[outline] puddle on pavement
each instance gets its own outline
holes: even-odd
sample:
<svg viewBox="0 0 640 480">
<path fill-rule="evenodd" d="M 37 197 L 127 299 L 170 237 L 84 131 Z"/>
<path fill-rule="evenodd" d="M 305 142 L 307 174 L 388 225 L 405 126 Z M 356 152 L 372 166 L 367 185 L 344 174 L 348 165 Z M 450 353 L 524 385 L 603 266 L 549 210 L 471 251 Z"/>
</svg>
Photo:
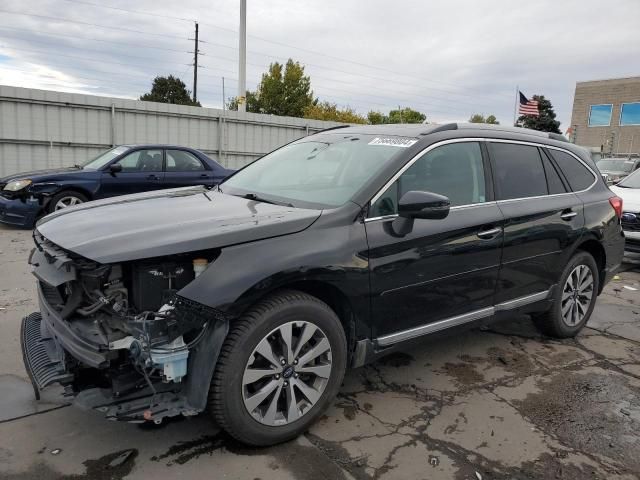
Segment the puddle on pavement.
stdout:
<svg viewBox="0 0 640 480">
<path fill-rule="evenodd" d="M 640 471 L 640 443 L 636 434 L 640 429 L 640 388 L 630 385 L 629 379 L 621 375 L 598 370 L 603 373 L 578 373 L 570 371 L 562 371 L 552 377 L 550 381 L 542 381 L 538 382 L 539 392 L 530 394 L 523 400 L 516 400 L 512 403 L 527 417 L 542 430 L 556 436 L 566 445 L 589 454 L 602 455 L 617 460 L 634 471 Z"/>
</svg>

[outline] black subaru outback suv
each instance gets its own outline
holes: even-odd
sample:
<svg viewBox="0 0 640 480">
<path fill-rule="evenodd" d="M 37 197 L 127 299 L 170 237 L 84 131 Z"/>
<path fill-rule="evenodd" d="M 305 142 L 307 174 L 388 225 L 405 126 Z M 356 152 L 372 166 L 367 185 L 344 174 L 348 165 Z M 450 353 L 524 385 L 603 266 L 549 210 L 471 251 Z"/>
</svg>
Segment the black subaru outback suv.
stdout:
<svg viewBox="0 0 640 480">
<path fill-rule="evenodd" d="M 545 333 L 558 337 L 573 337 L 584 327 L 603 288 L 622 260 L 624 240 L 620 222 L 622 203 L 606 186 L 587 152 L 554 135 L 521 129 L 452 124 L 405 126 L 361 126 L 331 129 L 293 142 L 265 156 L 228 178 L 215 191 L 196 187 L 140 194 L 93 202 L 52 214 L 39 221 L 33 235 L 36 246 L 29 259 L 38 282 L 40 311 L 23 319 L 22 342 L 25 364 L 37 392 L 55 382 L 63 384 L 77 405 L 98 410 L 111 419 L 140 422 L 209 411 L 217 423 L 234 437 L 249 444 L 266 445 L 288 440 L 304 431 L 336 395 L 347 367 L 358 367 L 401 346 L 403 342 L 445 330 L 476 325 L 516 312 L 530 313 Z"/>
</svg>

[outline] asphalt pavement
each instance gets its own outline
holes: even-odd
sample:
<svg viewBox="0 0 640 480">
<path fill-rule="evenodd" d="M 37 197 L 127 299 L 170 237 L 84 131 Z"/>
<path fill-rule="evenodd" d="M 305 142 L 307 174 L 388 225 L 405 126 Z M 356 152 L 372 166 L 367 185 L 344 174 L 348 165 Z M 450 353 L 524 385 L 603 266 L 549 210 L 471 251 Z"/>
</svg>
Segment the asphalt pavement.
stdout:
<svg viewBox="0 0 640 480">
<path fill-rule="evenodd" d="M 429 340 L 366 367 L 348 372 L 340 393 L 333 405 L 305 435 L 287 444 L 256 450 L 237 444 L 217 428 L 207 414 L 153 426 L 108 422 L 99 413 L 82 411 L 68 405 L 55 387 L 36 403 L 22 363 L 19 342 L 20 318 L 35 310 L 35 283 L 26 261 L 32 245 L 29 231 L 0 226 L 0 479 L 177 479 L 423 479 L 637 479 L 640 471 L 640 272 L 626 270 L 604 290 L 588 326 L 577 338 L 560 341 L 540 336 L 527 316 L 515 317 L 485 330 L 473 330 L 437 341 Z"/>
</svg>

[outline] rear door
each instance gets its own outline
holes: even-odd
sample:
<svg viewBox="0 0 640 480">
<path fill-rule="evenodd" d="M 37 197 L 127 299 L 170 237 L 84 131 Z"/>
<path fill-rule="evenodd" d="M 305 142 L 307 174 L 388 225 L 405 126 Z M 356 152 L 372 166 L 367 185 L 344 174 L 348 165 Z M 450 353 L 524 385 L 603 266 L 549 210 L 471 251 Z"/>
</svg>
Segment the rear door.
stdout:
<svg viewBox="0 0 640 480">
<path fill-rule="evenodd" d="M 195 155 L 189 151 L 177 149 L 166 149 L 166 165 L 164 181 L 165 188 L 172 188 L 196 185 L 201 185 L 212 186 L 220 181 L 220 179 L 216 179 L 215 172 L 208 169 L 202 161 Z"/>
<path fill-rule="evenodd" d="M 546 150 L 534 144 L 494 140 L 489 143 L 496 196 L 499 207 L 505 217 L 503 255 L 495 304 L 521 299 L 526 303 L 545 299 L 548 291 L 557 282 L 567 260 L 568 252 L 581 235 L 584 219 L 582 202 L 570 189 L 555 163 L 548 155 Z"/>
<path fill-rule="evenodd" d="M 101 174 L 101 184 L 99 193 L 96 197 L 101 198 L 133 193 L 155 190 L 163 188 L 164 173 L 163 170 L 163 149 L 140 149 L 132 152 L 114 163 L 122 165 L 122 171 L 115 173 L 111 173 L 108 166 Z"/>
<path fill-rule="evenodd" d="M 483 156 L 481 142 L 456 140 L 431 148 L 404 170 L 395 181 L 375 198 L 365 223 L 369 249 L 369 254 L 372 312 L 376 337 L 381 346 L 486 316 L 493 303 L 501 255 L 503 216 L 493 197 L 488 166 Z M 448 216 L 441 220 L 416 219 L 410 232 L 401 236 L 394 229 L 398 200 L 405 192 L 414 190 L 428 191 L 448 196 L 453 206 Z"/>
</svg>

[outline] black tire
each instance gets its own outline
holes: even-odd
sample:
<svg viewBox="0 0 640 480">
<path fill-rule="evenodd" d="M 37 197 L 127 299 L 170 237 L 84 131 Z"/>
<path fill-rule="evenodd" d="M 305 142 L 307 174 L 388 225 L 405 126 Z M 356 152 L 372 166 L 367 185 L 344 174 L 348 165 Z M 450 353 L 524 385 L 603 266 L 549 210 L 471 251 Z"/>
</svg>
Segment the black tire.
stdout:
<svg viewBox="0 0 640 480">
<path fill-rule="evenodd" d="M 288 290 L 277 293 L 258 303 L 233 324 L 221 350 L 211 384 L 208 402 L 210 411 L 216 423 L 234 438 L 246 444 L 257 446 L 273 445 L 295 438 L 306 430 L 326 408 L 338 392 L 344 376 L 347 360 L 347 345 L 345 333 L 340 321 L 332 309 L 317 298 L 298 291 Z M 254 350 L 263 339 L 273 338 L 270 334 L 276 329 L 292 321 L 309 323 L 318 328 L 330 344 L 331 370 L 318 401 L 296 420 L 282 425 L 273 426 L 262 423 L 251 414 L 245 405 L 243 379 L 249 360 L 255 361 Z M 281 374 L 284 381 L 285 375 L 284 369 Z M 273 377 L 269 376 L 267 381 L 272 381 Z"/>
<path fill-rule="evenodd" d="M 55 207 L 60 200 L 67 198 L 75 198 L 78 204 L 87 202 L 88 200 L 87 196 L 81 193 L 74 191 L 68 190 L 60 192 L 52 197 L 47 206 L 47 212 L 51 213 L 55 211 Z"/>
<path fill-rule="evenodd" d="M 547 312 L 534 316 L 534 320 L 538 328 L 545 334 L 553 337 L 562 338 L 568 338 L 576 336 L 587 323 L 593 311 L 596 301 L 600 282 L 598 268 L 593 256 L 588 253 L 583 251 L 578 251 L 570 260 L 564 269 L 554 293 L 553 304 Z M 564 319 L 562 313 L 562 297 L 565 286 L 569 277 L 573 271 L 581 265 L 586 267 L 590 270 L 593 280 L 593 290 L 589 305 L 582 319 L 574 325 L 569 325 Z"/>
</svg>

